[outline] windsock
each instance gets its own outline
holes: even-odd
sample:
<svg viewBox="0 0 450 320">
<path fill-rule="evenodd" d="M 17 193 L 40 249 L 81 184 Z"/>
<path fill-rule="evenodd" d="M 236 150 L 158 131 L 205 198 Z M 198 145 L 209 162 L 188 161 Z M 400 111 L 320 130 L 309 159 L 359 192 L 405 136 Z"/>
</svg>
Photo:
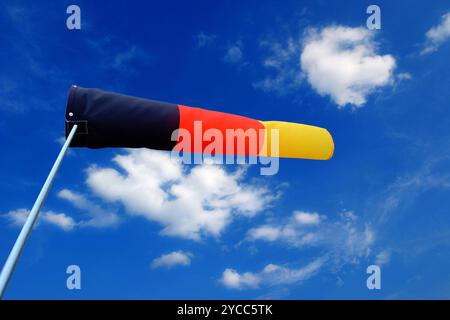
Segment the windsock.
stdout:
<svg viewBox="0 0 450 320">
<path fill-rule="evenodd" d="M 335 151 L 332 137 L 326 129 L 309 125 L 277 121 L 261 121 L 242 116 L 224 113 L 205 109 L 139 98 L 95 89 L 72 86 L 69 92 L 66 114 L 66 138 L 74 125 L 79 125 L 70 147 L 106 148 L 110 147 L 131 148 L 145 148 L 161 150 L 174 150 L 183 144 L 182 152 L 199 153 L 206 153 L 213 142 L 218 143 L 222 150 L 211 153 L 229 155 L 264 156 L 329 160 Z M 244 137 L 243 145 L 239 140 Z"/>
</svg>

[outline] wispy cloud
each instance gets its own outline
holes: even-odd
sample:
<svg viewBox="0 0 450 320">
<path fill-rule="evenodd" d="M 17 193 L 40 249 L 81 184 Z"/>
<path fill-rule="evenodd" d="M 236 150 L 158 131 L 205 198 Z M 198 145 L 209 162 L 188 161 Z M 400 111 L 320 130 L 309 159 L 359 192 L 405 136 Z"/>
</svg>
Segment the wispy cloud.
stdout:
<svg viewBox="0 0 450 320">
<path fill-rule="evenodd" d="M 69 216 L 63 213 L 56 213 L 52 211 L 43 211 L 38 218 L 37 225 L 42 222 L 48 224 L 55 226 L 65 231 L 70 231 L 74 229 L 77 225 L 75 221 Z M 26 220 L 31 210 L 25 209 L 18 209 L 7 212 L 3 217 L 7 219 L 11 225 L 22 227 Z"/>
<path fill-rule="evenodd" d="M 161 255 L 160 257 L 156 258 L 152 261 L 151 266 L 153 269 L 158 268 L 171 268 L 178 265 L 185 266 L 187 266 L 191 264 L 191 260 L 193 256 L 192 254 L 188 252 L 179 251 L 175 251 L 170 253 Z"/>
<path fill-rule="evenodd" d="M 33 109 L 44 110 L 53 110 L 54 106 L 59 105 L 66 91 L 70 76 L 63 71 L 58 65 L 51 61 L 46 50 L 41 44 L 41 40 L 48 36 L 40 30 L 46 30 L 47 25 L 36 23 L 40 19 L 38 9 L 27 6 L 14 5 L 5 5 L 0 15 L 8 21 L 8 31 L 4 32 L 2 42 L 8 49 L 8 59 L 1 64 L 2 72 L 0 79 L 0 111 L 20 113 Z M 50 86 L 54 90 L 47 90 Z M 64 92 L 63 95 L 57 92 Z"/>
<path fill-rule="evenodd" d="M 6 12 L 10 19 L 17 22 L 23 22 L 24 18 L 27 16 L 27 12 L 24 7 L 12 5 L 8 5 L 5 7 L 6 11 Z"/>
<path fill-rule="evenodd" d="M 243 61 L 242 43 L 239 41 L 234 44 L 228 47 L 228 48 L 224 57 L 224 61 L 228 63 L 239 63 Z"/>
<path fill-rule="evenodd" d="M 75 221 L 70 217 L 63 213 L 55 213 L 51 211 L 48 211 L 43 213 L 43 215 L 42 219 L 46 222 L 57 226 L 66 231 L 69 231 L 73 229 L 76 225 Z"/>
<path fill-rule="evenodd" d="M 450 11 L 442 16 L 439 24 L 433 27 L 426 32 L 426 43 L 421 53 L 422 55 L 431 53 L 437 51 L 441 45 L 447 41 L 450 37 Z"/>
<path fill-rule="evenodd" d="M 309 278 L 321 269 L 325 269 L 333 273 L 339 272 L 344 266 L 355 265 L 368 260 L 371 256 L 372 247 L 375 241 L 375 232 L 369 223 L 362 221 L 351 211 L 341 211 L 337 219 L 331 219 L 326 216 L 314 212 L 294 211 L 292 216 L 282 221 L 268 223 L 249 229 L 245 241 L 268 243 L 275 246 L 296 249 L 299 253 L 306 249 L 314 249 L 320 252 L 314 261 L 308 265 L 300 268 L 294 269 L 271 264 L 267 265 L 263 270 L 257 273 L 248 273 L 240 274 L 232 269 L 227 269 L 222 276 L 222 283 L 228 287 L 238 289 L 257 287 L 261 284 L 270 285 L 289 285 Z"/>
<path fill-rule="evenodd" d="M 406 80 L 411 80 L 413 77 L 410 73 L 406 72 L 401 72 L 403 73 L 398 73 L 396 76 L 397 79 L 401 81 Z"/>
<path fill-rule="evenodd" d="M 268 286 L 285 285 L 302 282 L 312 277 L 322 266 L 325 261 L 325 258 L 319 258 L 304 266 L 299 268 L 290 268 L 274 264 L 268 264 L 260 271 L 255 273 L 249 272 L 240 273 L 233 269 L 229 268 L 225 269 L 219 281 L 226 287 L 232 289 L 253 289 L 262 286 Z"/>
<path fill-rule="evenodd" d="M 94 58 L 98 61 L 97 65 L 105 69 L 109 69 L 121 72 L 121 76 L 135 72 L 137 66 L 143 66 L 147 65 L 153 61 L 153 56 L 139 46 L 128 41 L 111 35 L 108 35 L 100 38 L 90 39 L 86 40 L 87 47 L 90 48 Z"/>
<path fill-rule="evenodd" d="M 380 204 L 377 213 L 377 223 L 382 224 L 387 223 L 400 206 L 410 204 L 421 194 L 427 191 L 435 189 L 446 189 L 450 188 L 450 170 L 445 170 L 446 165 L 448 165 L 450 158 L 449 156 L 439 156 L 426 160 L 421 167 L 409 174 L 398 178 L 393 182 L 387 186 L 385 191 L 381 195 L 381 200 L 378 200 Z"/>
<path fill-rule="evenodd" d="M 72 191 L 68 189 L 64 189 L 58 192 L 58 197 L 65 200 L 69 201 L 73 206 L 83 211 L 91 219 L 84 219 L 79 221 L 78 225 L 82 227 L 87 227 L 104 228 L 117 226 L 119 224 L 120 220 L 116 212 L 109 211 L 104 209 L 100 206 L 94 203 L 88 199 L 83 195 Z"/>
<path fill-rule="evenodd" d="M 201 48 L 206 47 L 210 45 L 216 40 L 217 36 L 218 35 L 212 34 L 207 34 L 202 31 L 196 35 L 195 38 L 196 47 L 199 48 Z"/>
<path fill-rule="evenodd" d="M 126 68 L 127 63 L 128 63 L 138 58 L 141 53 L 139 53 L 137 47 L 133 44 L 129 49 L 116 53 L 114 57 L 113 56 L 112 66 L 114 69 L 118 69 L 119 70 L 124 68 L 125 67 Z"/>
<path fill-rule="evenodd" d="M 253 86 L 266 92 L 273 92 L 282 95 L 292 92 L 298 89 L 302 81 L 302 77 L 300 71 L 299 56 L 301 49 L 301 45 L 300 40 L 295 40 L 291 36 L 285 43 L 271 39 L 262 40 L 259 46 L 268 51 L 268 55 L 264 59 L 262 64 L 264 68 L 270 74 L 261 80 L 254 83 Z"/>
<path fill-rule="evenodd" d="M 391 252 L 388 250 L 383 250 L 376 255 L 376 259 L 375 264 L 379 266 L 381 266 L 385 265 L 389 263 L 391 258 Z"/>
<path fill-rule="evenodd" d="M 223 285 L 229 288 L 234 289 L 254 288 L 258 287 L 260 282 L 258 275 L 250 272 L 246 272 L 241 274 L 237 272 L 237 271 L 233 269 L 228 268 L 224 270 L 220 281 Z"/>
<path fill-rule="evenodd" d="M 300 57 L 302 70 L 305 74 L 310 86 L 323 96 L 329 96 L 340 108 L 349 105 L 360 107 L 366 103 L 368 96 L 377 89 L 394 83 L 394 71 L 396 64 L 395 58 L 391 55 L 378 55 L 377 50 L 377 45 L 374 39 L 374 33 L 364 27 L 354 28 L 342 26 L 329 26 L 322 29 L 311 29 L 305 38 L 303 50 Z"/>
<path fill-rule="evenodd" d="M 321 216 L 317 213 L 310 213 L 302 211 L 295 211 L 294 214 L 294 218 L 299 224 L 304 225 L 318 225 L 321 221 L 322 220 Z"/>
<path fill-rule="evenodd" d="M 329 256 L 335 267 L 339 267 L 345 264 L 353 264 L 368 256 L 375 239 L 375 233 L 372 227 L 368 223 L 360 222 L 357 216 L 351 211 L 340 212 L 338 220 L 332 220 L 323 215 L 298 211 L 283 223 L 271 223 L 252 228 L 248 231 L 246 241 L 263 241 L 271 243 L 280 242 L 292 247 L 300 249 L 308 247 L 314 247 L 319 248 Z"/>
</svg>

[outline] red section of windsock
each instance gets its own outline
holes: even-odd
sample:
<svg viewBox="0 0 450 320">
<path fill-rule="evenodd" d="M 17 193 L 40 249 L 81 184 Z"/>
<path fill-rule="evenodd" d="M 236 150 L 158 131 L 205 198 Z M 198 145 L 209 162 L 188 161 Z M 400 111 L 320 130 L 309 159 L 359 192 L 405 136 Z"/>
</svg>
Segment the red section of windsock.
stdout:
<svg viewBox="0 0 450 320">
<path fill-rule="evenodd" d="M 175 150 L 185 152 L 210 154 L 241 155 L 257 156 L 264 143 L 264 133 L 265 127 L 260 121 L 241 116 L 180 105 L 178 105 L 180 116 L 179 132 L 178 141 Z"/>
</svg>

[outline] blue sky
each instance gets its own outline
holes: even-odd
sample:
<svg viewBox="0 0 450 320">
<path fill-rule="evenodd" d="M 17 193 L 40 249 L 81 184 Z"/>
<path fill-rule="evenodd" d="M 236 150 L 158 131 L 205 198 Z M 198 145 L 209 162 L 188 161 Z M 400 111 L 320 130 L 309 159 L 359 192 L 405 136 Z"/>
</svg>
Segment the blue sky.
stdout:
<svg viewBox="0 0 450 320">
<path fill-rule="evenodd" d="M 450 4 L 440 1 L 378 1 L 382 15 L 381 31 L 366 30 L 368 1 L 208 1 L 159 3 L 134 1 L 76 2 L 81 8 L 82 29 L 70 31 L 65 26 L 67 1 L 56 4 L 6 0 L 0 6 L 0 144 L 2 152 L 0 171 L 0 256 L 5 259 L 18 234 L 20 224 L 32 204 L 60 148 L 63 135 L 66 94 L 72 84 L 244 115 L 263 120 L 283 120 L 324 126 L 334 135 L 335 153 L 330 162 L 282 159 L 278 175 L 261 177 L 258 166 L 171 166 L 165 152 L 75 149 L 68 154 L 11 281 L 5 298 L 107 299 L 232 298 L 341 299 L 450 298 L 450 195 L 450 134 L 449 89 L 450 20 L 442 16 L 450 12 Z M 382 290 L 368 290 L 366 268 L 372 264 L 382 265 Z M 72 264 L 81 266 L 82 290 L 66 289 L 66 267 Z"/>
</svg>

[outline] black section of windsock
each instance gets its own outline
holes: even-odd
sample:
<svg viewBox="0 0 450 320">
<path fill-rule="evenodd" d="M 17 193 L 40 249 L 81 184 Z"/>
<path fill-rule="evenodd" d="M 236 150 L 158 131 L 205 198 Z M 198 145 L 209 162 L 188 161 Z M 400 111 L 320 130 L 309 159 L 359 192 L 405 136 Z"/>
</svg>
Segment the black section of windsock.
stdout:
<svg viewBox="0 0 450 320">
<path fill-rule="evenodd" d="M 174 130 L 178 129 L 180 115 L 178 105 L 133 97 L 125 95 L 106 92 L 101 90 L 71 86 L 69 93 L 66 112 L 66 139 L 75 123 L 78 127 L 70 147 L 105 148 L 109 147 L 132 148 L 146 148 L 162 150 L 172 150 L 177 141 L 172 141 L 171 137 Z"/>
</svg>

